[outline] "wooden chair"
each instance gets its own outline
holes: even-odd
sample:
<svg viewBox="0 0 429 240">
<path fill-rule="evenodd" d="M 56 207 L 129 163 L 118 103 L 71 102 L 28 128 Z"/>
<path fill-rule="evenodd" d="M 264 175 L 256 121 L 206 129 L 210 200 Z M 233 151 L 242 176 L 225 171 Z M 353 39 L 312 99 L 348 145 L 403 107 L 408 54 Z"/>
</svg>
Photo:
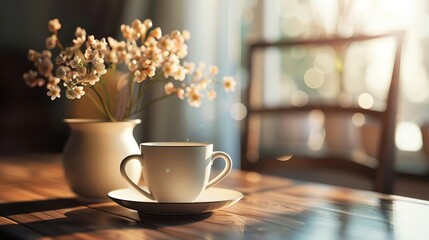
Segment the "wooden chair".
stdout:
<svg viewBox="0 0 429 240">
<path fill-rule="evenodd" d="M 245 170 L 260 171 L 267 173 L 273 170 L 286 169 L 292 166 L 308 168 L 315 167 L 339 168 L 368 177 L 373 185 L 373 190 L 384 193 L 392 193 L 394 185 L 395 163 L 395 133 L 398 97 L 399 75 L 402 43 L 404 32 L 399 31 L 377 35 L 361 35 L 343 38 L 292 40 L 269 42 L 257 42 L 250 45 L 248 49 L 248 90 L 244 100 L 247 108 L 247 116 L 244 122 L 242 138 L 242 153 L 241 168 Z M 269 80 L 265 79 L 258 79 L 254 77 L 255 61 L 256 52 L 271 49 L 286 49 L 298 46 L 304 48 L 326 46 L 339 51 L 346 52 L 351 45 L 363 43 L 382 38 L 394 39 L 395 43 L 392 48 L 393 53 L 391 78 L 386 97 L 384 109 L 363 108 L 355 104 L 346 106 L 333 102 L 318 101 L 314 103 L 308 103 L 302 106 L 286 106 L 282 105 L 270 106 L 265 105 L 260 101 L 261 97 L 256 95 L 257 89 L 262 89 Z M 269 130 L 273 131 L 273 128 L 262 128 L 260 119 L 269 116 L 273 118 L 278 117 L 284 117 L 288 118 L 294 114 L 300 114 L 307 113 L 316 109 L 327 116 L 334 114 L 352 114 L 359 113 L 369 119 L 373 119 L 379 122 L 380 130 L 380 137 L 378 147 L 378 153 L 375 157 L 375 164 L 356 159 L 352 154 L 340 154 L 334 151 L 324 151 L 320 154 L 313 154 L 309 151 L 300 152 L 293 149 L 284 150 L 280 149 L 269 152 L 261 152 L 261 143 L 260 133 Z M 290 161 L 288 155 L 292 156 Z"/>
</svg>

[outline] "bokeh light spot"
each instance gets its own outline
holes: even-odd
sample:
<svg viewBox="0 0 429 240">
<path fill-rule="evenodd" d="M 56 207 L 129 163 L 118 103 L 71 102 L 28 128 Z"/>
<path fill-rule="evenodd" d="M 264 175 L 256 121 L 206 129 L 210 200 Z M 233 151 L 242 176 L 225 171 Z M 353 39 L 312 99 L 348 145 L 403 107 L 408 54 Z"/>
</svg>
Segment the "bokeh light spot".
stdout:
<svg viewBox="0 0 429 240">
<path fill-rule="evenodd" d="M 229 111 L 230 114 L 233 119 L 239 121 L 244 119 L 247 115 L 247 108 L 241 103 L 238 102 L 231 105 Z"/>
<path fill-rule="evenodd" d="M 359 106 L 365 109 L 367 109 L 371 108 L 374 104 L 374 100 L 372 96 L 368 93 L 361 93 L 358 98 L 358 102 Z"/>
<path fill-rule="evenodd" d="M 307 93 L 306 93 L 303 91 L 298 90 L 298 91 L 293 92 L 291 96 L 291 101 L 292 105 L 297 106 L 303 106 L 307 104 L 309 99 Z"/>
<path fill-rule="evenodd" d="M 317 55 L 315 59 L 313 64 L 316 68 L 321 70 L 324 74 L 328 74 L 332 72 L 334 70 L 335 66 L 335 62 L 334 58 L 330 55 L 325 53 L 320 53 L 322 54 Z"/>
<path fill-rule="evenodd" d="M 304 81 L 305 83 L 309 88 L 316 89 L 321 87 L 324 81 L 324 75 L 322 71 L 317 68 L 311 68 L 307 70 L 304 75 Z"/>
<path fill-rule="evenodd" d="M 359 127 L 363 126 L 366 120 L 365 117 L 365 115 L 361 113 L 356 113 L 354 114 L 353 114 L 352 118 L 352 122 L 354 126 Z"/>
<path fill-rule="evenodd" d="M 402 122 L 397 125 L 397 129 L 395 137 L 396 146 L 401 150 L 404 151 L 419 151 L 422 147 L 422 137 L 420 129 L 417 125 L 417 124 L 409 122 Z"/>
</svg>

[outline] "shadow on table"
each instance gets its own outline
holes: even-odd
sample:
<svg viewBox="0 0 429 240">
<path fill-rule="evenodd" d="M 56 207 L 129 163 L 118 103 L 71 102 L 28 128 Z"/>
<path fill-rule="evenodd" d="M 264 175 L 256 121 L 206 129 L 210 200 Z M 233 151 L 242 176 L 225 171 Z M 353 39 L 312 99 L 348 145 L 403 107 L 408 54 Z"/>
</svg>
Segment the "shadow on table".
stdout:
<svg viewBox="0 0 429 240">
<path fill-rule="evenodd" d="M 75 198 L 61 198 L 57 199 L 52 199 L 32 201 L 15 202 L 11 203 L 6 203 L 0 204 L 0 216 L 5 216 L 23 214 L 38 212 L 56 210 L 60 209 L 77 207 L 83 204 Z"/>
<path fill-rule="evenodd" d="M 130 218 L 139 222 L 146 223 L 156 226 L 156 228 L 168 226 L 175 226 L 188 224 L 204 220 L 212 216 L 212 213 L 199 214 L 191 215 L 177 215 L 179 216 L 171 215 L 155 215 L 149 214 L 139 213 L 135 211 L 126 209 L 126 208 L 119 206 L 107 206 L 103 207 L 99 207 L 93 208 L 107 213 L 118 215 L 118 216 Z"/>
<path fill-rule="evenodd" d="M 86 233 L 104 231 L 109 232 L 113 230 L 148 229 L 155 236 L 169 234 L 157 232 L 161 228 L 167 226 L 182 225 L 197 222 L 208 218 L 213 214 L 204 214 L 188 216 L 161 216 L 141 214 L 119 206 L 85 206 L 78 200 L 74 198 L 65 198 L 61 199 L 52 199 L 32 201 L 8 203 L 0 204 L 0 216 L 5 217 L 0 222 L 0 239 L 30 238 L 31 239 L 38 238 L 42 236 L 61 236 L 72 235 L 78 233 Z M 127 236 L 129 233 L 121 231 L 120 235 Z"/>
</svg>

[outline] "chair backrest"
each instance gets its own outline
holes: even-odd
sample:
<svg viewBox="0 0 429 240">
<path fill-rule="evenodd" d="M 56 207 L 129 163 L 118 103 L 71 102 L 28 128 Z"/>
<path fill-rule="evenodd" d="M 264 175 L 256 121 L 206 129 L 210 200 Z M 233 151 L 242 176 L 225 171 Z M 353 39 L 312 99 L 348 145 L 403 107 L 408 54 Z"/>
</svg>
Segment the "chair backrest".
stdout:
<svg viewBox="0 0 429 240">
<path fill-rule="evenodd" d="M 309 167 L 313 166 L 338 167 L 367 176 L 371 179 L 375 191 L 392 194 L 394 179 L 395 150 L 395 135 L 398 95 L 401 50 L 404 32 L 398 31 L 389 33 L 376 35 L 359 35 L 345 38 L 339 37 L 323 39 L 289 40 L 270 42 L 257 42 L 249 45 L 248 54 L 248 90 L 244 100 L 247 108 L 247 116 L 244 122 L 242 138 L 242 155 L 241 168 L 247 170 L 269 172 L 269 169 L 279 169 L 292 163 L 299 166 Z M 265 51 L 271 49 L 283 50 L 290 49 L 298 54 L 301 50 L 313 47 L 327 47 L 339 52 L 340 59 L 333 62 L 343 72 L 345 53 L 350 60 L 355 58 L 353 54 L 364 54 L 364 52 L 355 51 L 351 53 L 347 53 L 348 49 L 355 44 L 364 44 L 379 39 L 393 39 L 390 58 L 391 64 L 388 75 L 387 93 L 383 102 L 384 108 L 376 109 L 370 106 L 365 107 L 365 95 L 362 96 L 363 105 L 353 104 L 357 98 L 350 97 L 352 104 L 342 104 L 338 99 L 343 96 L 336 95 L 335 101 L 319 101 L 313 102 L 299 101 L 299 96 L 296 104 L 290 104 L 286 106 L 281 104 L 264 104 L 260 93 L 266 91 L 265 84 L 273 83 L 273 79 L 266 79 L 254 77 L 258 64 L 264 64 L 264 61 L 255 61 L 258 51 Z M 261 134 L 272 131 L 276 134 L 280 134 L 278 130 L 281 120 L 270 127 L 261 127 L 261 119 L 280 117 L 292 119 L 292 114 L 306 114 L 314 110 L 318 110 L 316 115 L 321 113 L 325 116 L 332 115 L 334 119 L 338 116 L 357 113 L 367 119 L 373 119 L 379 122 L 379 136 L 378 147 L 375 158 L 365 158 L 374 161 L 365 163 L 362 159 L 356 161 L 354 154 L 339 154 L 335 151 L 318 151 L 317 155 L 309 151 L 303 151 L 308 154 L 305 158 L 301 158 L 302 153 L 298 153 L 299 145 L 291 144 L 289 149 L 279 149 L 262 152 L 260 148 L 264 144 L 269 145 L 266 139 L 261 139 Z M 311 74 L 318 74 L 317 70 L 309 71 L 308 75 L 300 78 L 315 88 L 320 87 L 320 82 L 311 82 Z M 281 84 L 277 81 L 276 92 L 286 95 L 289 89 L 279 90 L 285 85 L 289 87 L 293 85 Z M 284 66 L 291 63 L 292 59 L 280 59 L 276 59 L 283 65 L 279 68 L 285 72 Z M 288 128 L 290 134 L 295 134 L 298 128 Z M 343 81 L 344 72 L 341 73 L 339 84 Z M 296 120 L 301 126 L 306 124 L 301 120 Z M 292 68 L 300 68 L 299 63 L 292 66 Z M 358 73 L 366 69 L 356 69 Z M 323 65 L 323 58 L 318 61 Z M 342 134 L 337 132 L 337 137 Z M 290 77 L 282 77 L 290 80 Z M 307 133 L 310 129 L 304 129 Z M 374 100 L 370 96 L 370 101 Z"/>
</svg>

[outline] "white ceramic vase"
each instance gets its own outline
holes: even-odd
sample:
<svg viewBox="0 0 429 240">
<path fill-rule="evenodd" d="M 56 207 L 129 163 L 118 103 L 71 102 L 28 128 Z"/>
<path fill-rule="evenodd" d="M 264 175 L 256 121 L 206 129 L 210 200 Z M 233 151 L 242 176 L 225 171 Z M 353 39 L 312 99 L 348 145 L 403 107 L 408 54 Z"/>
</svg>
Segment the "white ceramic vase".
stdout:
<svg viewBox="0 0 429 240">
<path fill-rule="evenodd" d="M 122 177 L 120 173 L 120 163 L 126 156 L 140 153 L 139 147 L 133 135 L 133 130 L 136 125 L 140 123 L 140 119 L 116 122 L 107 122 L 102 120 L 88 119 L 66 119 L 65 122 L 71 127 L 71 134 L 63 152 L 63 162 L 65 174 L 68 182 L 71 188 L 76 194 L 79 199 L 87 201 L 100 201 L 107 200 L 107 192 L 117 189 L 129 187 Z M 127 165 L 126 171 L 131 180 L 136 183 L 139 181 L 141 173 L 141 166 L 139 162 L 135 161 Z"/>
</svg>

